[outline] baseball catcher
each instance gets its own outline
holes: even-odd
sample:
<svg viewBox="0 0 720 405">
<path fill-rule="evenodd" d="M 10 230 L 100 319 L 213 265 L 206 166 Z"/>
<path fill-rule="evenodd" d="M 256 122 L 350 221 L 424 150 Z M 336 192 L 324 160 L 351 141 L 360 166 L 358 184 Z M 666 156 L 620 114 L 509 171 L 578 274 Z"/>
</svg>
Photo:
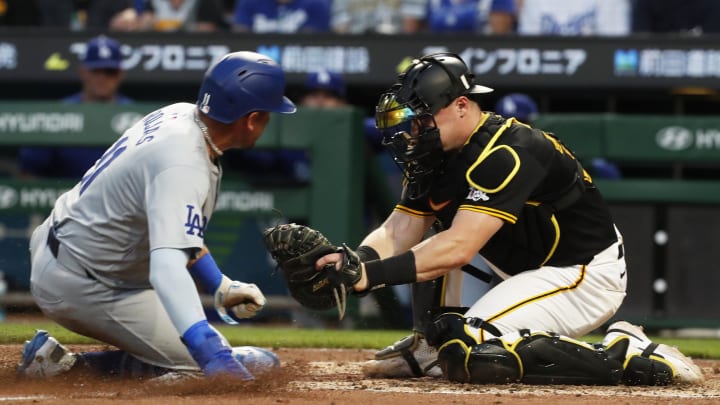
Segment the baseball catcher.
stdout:
<svg viewBox="0 0 720 405">
<path fill-rule="evenodd" d="M 268 229 L 264 232 L 264 241 L 269 252 L 275 260 L 285 279 L 291 296 L 305 307 L 315 310 L 325 310 L 337 307 L 339 319 L 343 319 L 345 313 L 348 293 L 353 291 L 353 285 L 358 282 L 361 277 L 361 264 L 359 256 L 345 244 L 340 247 L 333 245 L 323 234 L 316 230 L 306 226 L 291 223 L 279 225 Z M 315 265 L 317 260 L 322 257 L 332 253 L 342 253 L 342 260 L 338 263 L 326 265 L 318 270 Z"/>
</svg>

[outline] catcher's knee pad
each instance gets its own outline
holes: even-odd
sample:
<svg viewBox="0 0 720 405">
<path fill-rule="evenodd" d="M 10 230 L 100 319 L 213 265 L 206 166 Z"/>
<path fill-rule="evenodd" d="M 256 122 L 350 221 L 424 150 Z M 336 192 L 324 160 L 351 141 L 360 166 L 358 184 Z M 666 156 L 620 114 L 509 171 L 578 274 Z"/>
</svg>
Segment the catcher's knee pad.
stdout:
<svg viewBox="0 0 720 405">
<path fill-rule="evenodd" d="M 500 340 L 496 339 L 480 344 L 477 339 L 470 331 L 468 326 L 482 324 L 481 320 L 474 318 L 464 318 L 460 313 L 446 313 L 439 316 L 427 330 L 428 343 L 438 348 L 438 363 L 445 377 L 454 382 L 491 383 L 504 383 L 518 380 L 520 373 L 520 363 L 515 354 L 505 348 Z"/>
<path fill-rule="evenodd" d="M 671 366 L 664 359 L 660 359 L 656 356 L 650 356 L 658 345 L 652 342 L 642 353 L 632 354 L 625 361 L 625 367 L 622 380 L 626 385 L 647 385 L 651 386 L 658 385 L 670 385 L 673 381 L 673 371 Z"/>
<path fill-rule="evenodd" d="M 467 382 L 467 376 L 465 370 L 465 363 L 466 355 L 470 347 L 478 343 L 477 339 L 471 335 L 464 318 L 460 313 L 451 312 L 439 315 L 434 321 L 425 328 L 425 334 L 428 344 L 438 349 L 438 363 L 445 377 L 452 381 Z"/>
<path fill-rule="evenodd" d="M 521 363 L 516 353 L 507 349 L 499 339 L 495 339 L 469 347 L 459 339 L 446 342 L 439 350 L 438 361 L 445 377 L 449 380 L 455 382 L 479 384 L 499 384 L 519 381 L 521 376 Z"/>
<path fill-rule="evenodd" d="M 522 363 L 523 373 L 521 382 L 532 384 L 575 384 L 598 385 L 617 385 L 623 377 L 623 360 L 629 344 L 629 339 L 625 337 L 617 339 L 605 348 L 595 346 L 579 341 L 550 333 L 541 332 L 531 333 L 526 330 L 520 332 L 520 340 L 510 344 L 518 355 Z"/>
<path fill-rule="evenodd" d="M 438 348 L 447 341 L 459 339 L 469 346 L 479 343 L 476 337 L 473 336 L 469 330 L 466 318 L 461 313 L 455 312 L 447 312 L 436 317 L 432 323 L 425 328 L 425 335 L 427 340 L 430 345 Z"/>
<path fill-rule="evenodd" d="M 445 342 L 454 339 L 461 339 L 469 346 L 479 343 L 478 337 L 473 334 L 468 327 L 483 329 L 491 333 L 496 336 L 502 335 L 495 326 L 479 318 L 472 317 L 468 319 L 458 312 L 446 312 L 436 317 L 432 323 L 425 328 L 424 332 L 429 344 L 437 348 Z M 441 307 L 441 309 L 451 309 L 448 307 Z"/>
</svg>

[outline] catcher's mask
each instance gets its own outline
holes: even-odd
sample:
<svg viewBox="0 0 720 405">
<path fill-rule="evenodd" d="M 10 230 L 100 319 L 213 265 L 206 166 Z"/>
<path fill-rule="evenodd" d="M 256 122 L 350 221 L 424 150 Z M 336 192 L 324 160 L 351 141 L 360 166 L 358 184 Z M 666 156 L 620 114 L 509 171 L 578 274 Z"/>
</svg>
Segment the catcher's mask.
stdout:
<svg viewBox="0 0 720 405">
<path fill-rule="evenodd" d="M 439 111 L 460 96 L 493 92 L 493 89 L 474 84 L 474 76 L 460 57 L 451 53 L 439 53 L 425 56 L 416 60 L 398 77 L 399 82 L 392 86 L 390 90 L 382 95 L 376 107 L 376 125 L 383 135 L 383 145 L 389 148 L 395 161 L 403 171 L 407 181 L 407 192 L 410 199 L 422 198 L 431 189 L 431 174 L 445 163 L 445 155 L 434 116 Z"/>
</svg>

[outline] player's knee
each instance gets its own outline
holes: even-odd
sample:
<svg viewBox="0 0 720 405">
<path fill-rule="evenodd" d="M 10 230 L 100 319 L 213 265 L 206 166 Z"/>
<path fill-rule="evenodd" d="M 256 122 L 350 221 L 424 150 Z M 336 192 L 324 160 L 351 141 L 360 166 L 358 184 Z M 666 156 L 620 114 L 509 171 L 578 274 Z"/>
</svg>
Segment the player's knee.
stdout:
<svg viewBox="0 0 720 405">
<path fill-rule="evenodd" d="M 645 385 L 649 386 L 670 385 L 673 381 L 673 372 L 671 367 L 664 362 L 637 354 L 631 356 L 627 359 L 622 381 L 628 385 Z"/>
</svg>

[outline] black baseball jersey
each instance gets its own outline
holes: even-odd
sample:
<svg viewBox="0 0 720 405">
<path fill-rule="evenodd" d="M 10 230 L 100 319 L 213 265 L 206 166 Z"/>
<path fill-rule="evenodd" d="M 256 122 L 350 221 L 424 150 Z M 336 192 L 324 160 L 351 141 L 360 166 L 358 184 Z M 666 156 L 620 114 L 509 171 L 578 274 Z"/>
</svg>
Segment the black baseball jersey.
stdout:
<svg viewBox="0 0 720 405">
<path fill-rule="evenodd" d="M 443 169 L 435 172 L 429 193 L 421 198 L 412 200 L 404 196 L 395 209 L 416 216 L 436 216 L 445 229 L 449 228 L 458 209 L 484 213 L 501 219 L 506 223 L 479 252 L 506 273 L 513 274 L 545 265 L 562 266 L 588 263 L 598 253 L 617 240 L 613 222 L 607 205 L 587 174 L 569 150 L 553 135 L 492 113 L 484 113 L 481 122 L 461 150 L 451 155 Z"/>
</svg>

